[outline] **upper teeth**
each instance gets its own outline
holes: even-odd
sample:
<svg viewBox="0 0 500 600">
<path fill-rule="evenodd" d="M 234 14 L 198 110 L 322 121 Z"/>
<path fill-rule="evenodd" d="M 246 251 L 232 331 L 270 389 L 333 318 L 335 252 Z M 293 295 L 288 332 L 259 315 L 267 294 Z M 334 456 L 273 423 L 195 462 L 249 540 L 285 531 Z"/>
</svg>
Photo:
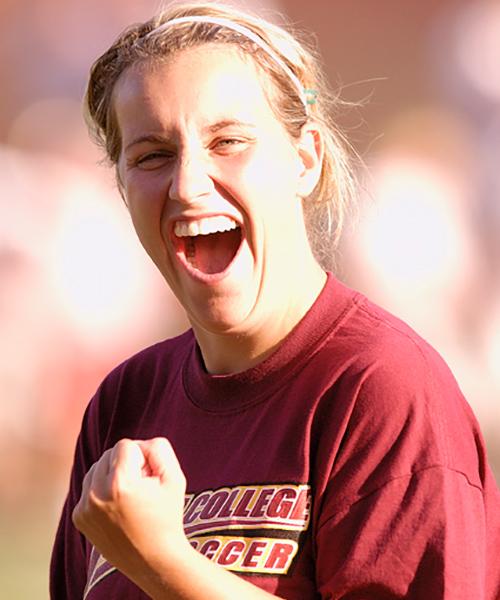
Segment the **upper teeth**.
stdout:
<svg viewBox="0 0 500 600">
<path fill-rule="evenodd" d="M 203 218 L 195 221 L 177 221 L 175 225 L 174 232 L 176 236 L 181 237 L 204 235 L 236 229 L 239 225 L 232 219 L 225 216 L 215 216 Z"/>
</svg>

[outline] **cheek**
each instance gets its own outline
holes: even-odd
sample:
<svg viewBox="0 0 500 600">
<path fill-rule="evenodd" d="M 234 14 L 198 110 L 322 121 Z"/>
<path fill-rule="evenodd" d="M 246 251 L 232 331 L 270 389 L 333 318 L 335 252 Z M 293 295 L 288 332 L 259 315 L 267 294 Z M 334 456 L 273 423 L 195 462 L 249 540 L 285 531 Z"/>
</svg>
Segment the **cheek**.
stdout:
<svg viewBox="0 0 500 600">
<path fill-rule="evenodd" d="M 297 184 L 300 171 L 300 166 L 298 158 L 289 145 L 282 143 L 283 144 L 270 143 L 266 147 L 259 151 L 258 156 L 247 166 L 249 167 L 245 172 L 245 182 L 249 186 L 268 196 L 268 200 L 278 197 L 283 197 L 287 199 L 293 199 L 297 191 Z"/>
<path fill-rule="evenodd" d="M 126 200 L 134 229 L 146 251 L 151 255 L 158 253 L 159 247 L 162 243 L 161 228 L 163 209 L 163 202 L 156 198 L 142 194 L 140 196 L 131 192 L 130 187 L 127 190 Z"/>
<path fill-rule="evenodd" d="M 263 217 L 268 225 L 276 222 L 280 223 L 296 200 L 296 188 L 293 175 L 289 167 L 285 168 L 275 161 L 269 160 L 260 168 L 247 172 L 241 186 L 248 210 Z"/>
<path fill-rule="evenodd" d="M 125 174 L 123 180 L 123 189 L 126 203 L 132 218 L 134 225 L 146 225 L 160 215 L 163 205 L 164 192 L 160 178 L 146 172 L 137 171 L 136 173 Z"/>
<path fill-rule="evenodd" d="M 146 202 L 129 201 L 129 211 L 134 227 L 138 233 L 151 233 L 156 230 L 160 231 L 162 206 L 159 202 L 145 201 Z"/>
</svg>

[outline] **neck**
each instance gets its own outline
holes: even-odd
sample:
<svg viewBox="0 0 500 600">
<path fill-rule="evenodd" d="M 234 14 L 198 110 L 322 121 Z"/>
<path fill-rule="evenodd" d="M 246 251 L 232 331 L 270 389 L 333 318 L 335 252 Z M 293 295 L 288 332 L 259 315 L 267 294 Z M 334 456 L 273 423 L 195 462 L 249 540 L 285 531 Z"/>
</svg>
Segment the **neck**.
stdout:
<svg viewBox="0 0 500 600">
<path fill-rule="evenodd" d="M 315 262 L 315 268 L 309 271 L 307 279 L 296 273 L 289 279 L 290 285 L 285 299 L 281 296 L 266 316 L 256 325 L 246 330 L 233 333 L 216 333 L 192 325 L 208 372 L 214 374 L 225 374 L 242 372 L 255 366 L 270 355 L 305 315 L 314 303 L 326 283 L 326 274 Z"/>
</svg>

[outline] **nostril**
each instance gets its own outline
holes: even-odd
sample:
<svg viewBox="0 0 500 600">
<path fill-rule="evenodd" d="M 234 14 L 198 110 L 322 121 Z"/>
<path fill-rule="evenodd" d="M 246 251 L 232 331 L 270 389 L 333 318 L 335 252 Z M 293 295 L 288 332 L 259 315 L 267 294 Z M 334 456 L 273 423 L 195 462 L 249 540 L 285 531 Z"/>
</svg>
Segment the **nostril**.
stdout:
<svg viewBox="0 0 500 600">
<path fill-rule="evenodd" d="M 169 198 L 182 202 L 188 202 L 213 192 L 214 188 L 214 183 L 212 178 L 209 173 L 206 162 L 202 159 L 184 158 L 179 158 L 177 161 L 173 170 L 169 187 Z"/>
</svg>

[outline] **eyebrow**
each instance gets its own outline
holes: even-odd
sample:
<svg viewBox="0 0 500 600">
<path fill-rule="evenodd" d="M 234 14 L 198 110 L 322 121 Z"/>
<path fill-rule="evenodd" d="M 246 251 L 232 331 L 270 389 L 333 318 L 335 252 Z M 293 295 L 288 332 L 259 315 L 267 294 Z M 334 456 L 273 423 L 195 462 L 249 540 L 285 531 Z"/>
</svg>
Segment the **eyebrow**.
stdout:
<svg viewBox="0 0 500 600">
<path fill-rule="evenodd" d="M 229 126 L 234 126 L 255 129 L 255 125 L 250 123 L 244 122 L 237 119 L 225 119 L 215 122 L 215 123 L 204 128 L 204 132 L 215 133 Z M 149 134 L 137 137 L 125 147 L 125 151 L 138 144 L 147 142 L 152 143 L 168 144 L 171 143 L 172 136 L 156 134 Z"/>
<path fill-rule="evenodd" d="M 136 138 L 126 146 L 124 150 L 127 151 L 132 147 L 141 143 L 147 142 L 164 144 L 169 142 L 169 138 L 161 135 L 155 134 L 147 134 L 149 135 L 140 136 Z"/>
<path fill-rule="evenodd" d="M 209 132 L 214 133 L 226 127 L 231 126 L 238 126 L 255 129 L 256 126 L 253 124 L 241 121 L 237 119 L 223 119 L 206 128 Z"/>
</svg>

